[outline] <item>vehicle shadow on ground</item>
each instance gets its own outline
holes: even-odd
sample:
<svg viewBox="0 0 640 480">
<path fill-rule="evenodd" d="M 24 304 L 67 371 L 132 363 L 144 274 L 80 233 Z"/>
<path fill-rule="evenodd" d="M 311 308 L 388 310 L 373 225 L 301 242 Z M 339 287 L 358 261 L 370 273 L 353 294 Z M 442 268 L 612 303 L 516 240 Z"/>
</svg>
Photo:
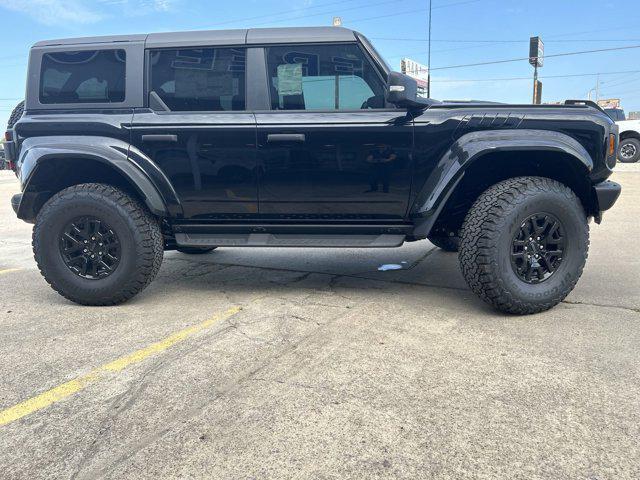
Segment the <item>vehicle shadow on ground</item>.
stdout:
<svg viewBox="0 0 640 480">
<path fill-rule="evenodd" d="M 293 256 L 284 251 L 274 257 L 273 252 L 266 261 L 248 250 L 237 249 L 232 253 L 226 253 L 224 249 L 200 256 L 190 256 L 172 252 L 168 252 L 159 275 L 149 288 L 140 295 L 140 301 L 157 301 L 157 294 L 175 296 L 207 292 L 223 292 L 235 298 L 258 296 L 298 295 L 307 298 L 316 294 L 361 302 L 373 296 L 375 301 L 385 301 L 385 294 L 393 295 L 388 299 L 393 302 L 423 299 L 425 306 L 448 304 L 450 308 L 474 309 L 479 313 L 495 313 L 472 293 L 466 285 L 459 270 L 457 255 L 433 248 L 414 260 L 396 264 L 403 268 L 396 270 L 378 271 L 378 259 L 374 256 L 366 261 L 361 257 L 348 261 L 342 258 L 337 261 L 326 249 L 322 258 L 313 258 L 297 251 Z"/>
</svg>

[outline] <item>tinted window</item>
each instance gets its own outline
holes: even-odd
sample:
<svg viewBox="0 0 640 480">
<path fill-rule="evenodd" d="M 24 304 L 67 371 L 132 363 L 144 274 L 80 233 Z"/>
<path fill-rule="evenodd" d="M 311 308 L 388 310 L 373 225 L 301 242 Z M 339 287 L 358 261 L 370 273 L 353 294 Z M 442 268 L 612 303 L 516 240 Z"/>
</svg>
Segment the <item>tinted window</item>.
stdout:
<svg viewBox="0 0 640 480">
<path fill-rule="evenodd" d="M 625 115 L 623 110 L 621 109 L 604 109 L 607 114 L 615 121 L 618 121 L 625 120 Z"/>
<path fill-rule="evenodd" d="M 245 64 L 246 56 L 245 49 L 227 48 L 205 48 L 203 49 L 173 49 L 152 51 L 150 55 L 151 69 L 151 90 L 156 92 L 168 107 L 173 111 L 228 111 L 245 109 Z"/>
<path fill-rule="evenodd" d="M 267 56 L 272 110 L 347 110 L 384 107 L 384 99 L 385 85 L 358 46 L 353 43 L 343 45 L 308 45 L 273 47 L 267 49 Z"/>
<path fill-rule="evenodd" d="M 61 103 L 104 103 L 123 102 L 125 98 L 125 74 L 126 54 L 124 50 L 84 50 L 49 53 L 44 54 L 42 59 L 40 89 L 40 102 L 44 104 Z"/>
</svg>

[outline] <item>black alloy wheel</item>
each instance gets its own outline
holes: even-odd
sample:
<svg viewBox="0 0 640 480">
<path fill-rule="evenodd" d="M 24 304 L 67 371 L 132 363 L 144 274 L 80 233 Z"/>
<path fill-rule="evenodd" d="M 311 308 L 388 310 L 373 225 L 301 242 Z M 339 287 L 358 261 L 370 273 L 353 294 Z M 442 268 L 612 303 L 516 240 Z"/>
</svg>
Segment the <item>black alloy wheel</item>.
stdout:
<svg viewBox="0 0 640 480">
<path fill-rule="evenodd" d="M 107 277 L 113 273 L 119 264 L 121 256 L 121 247 L 118 237 L 108 224 L 93 216 L 82 216 L 74 219 L 63 228 L 59 238 L 59 248 L 65 265 L 73 272 L 80 277 L 94 280 Z"/>
<path fill-rule="evenodd" d="M 546 213 L 538 213 L 531 216 L 524 221 L 512 242 L 511 264 L 517 276 L 526 283 L 537 284 L 549 279 L 559 267 L 562 261 L 565 244 L 565 239 L 561 222 L 553 215 Z"/>
<path fill-rule="evenodd" d="M 461 230 L 459 260 L 462 273 L 469 287 L 486 302 L 501 311 L 514 314 L 531 314 L 544 311 L 558 304 L 571 292 L 581 275 L 588 255 L 589 237 L 589 227 L 585 210 L 580 200 L 568 186 L 550 178 L 530 176 L 506 179 L 490 187 L 480 195 L 467 214 Z"/>
<path fill-rule="evenodd" d="M 53 289 L 69 300 L 84 305 L 114 305 L 126 301 L 141 291 L 153 280 L 160 268 L 163 256 L 164 242 L 159 219 L 153 216 L 138 199 L 118 188 L 107 184 L 87 183 L 72 186 L 54 194 L 42 207 L 38 213 L 33 231 L 33 249 L 36 262 L 45 279 Z"/>
</svg>

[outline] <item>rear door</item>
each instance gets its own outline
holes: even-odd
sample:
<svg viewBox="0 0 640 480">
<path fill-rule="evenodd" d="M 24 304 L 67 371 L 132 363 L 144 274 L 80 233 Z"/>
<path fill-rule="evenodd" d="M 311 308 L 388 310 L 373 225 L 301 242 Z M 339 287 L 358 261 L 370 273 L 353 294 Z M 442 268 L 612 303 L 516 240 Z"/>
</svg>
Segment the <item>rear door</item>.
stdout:
<svg viewBox="0 0 640 480">
<path fill-rule="evenodd" d="M 201 222 L 214 221 L 226 218 L 253 218 L 258 213 L 255 116 L 246 109 L 246 49 L 242 47 L 188 48 L 151 49 L 147 54 L 149 94 L 149 108 L 137 110 L 134 115 L 132 129 L 132 144 L 153 160 L 170 180 L 181 202 L 185 219 Z"/>
<path fill-rule="evenodd" d="M 260 179 L 260 213 L 263 218 L 299 218 L 337 220 L 402 220 L 406 214 L 411 180 L 412 121 L 405 111 L 385 106 L 385 81 L 356 43 L 338 44 L 273 46 L 265 48 L 271 111 L 256 113 L 260 165 L 263 173 Z"/>
</svg>

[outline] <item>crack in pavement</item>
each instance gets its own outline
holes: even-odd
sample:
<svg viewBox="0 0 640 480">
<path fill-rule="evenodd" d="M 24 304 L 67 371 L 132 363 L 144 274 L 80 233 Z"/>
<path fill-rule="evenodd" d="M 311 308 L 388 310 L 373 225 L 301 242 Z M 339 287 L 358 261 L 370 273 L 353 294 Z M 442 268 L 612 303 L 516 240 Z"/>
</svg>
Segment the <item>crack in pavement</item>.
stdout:
<svg viewBox="0 0 640 480">
<path fill-rule="evenodd" d="M 635 313 L 640 313 L 640 308 L 629 307 L 617 305 L 604 304 L 596 303 L 585 302 L 579 301 L 563 300 L 561 303 L 572 305 L 583 305 L 604 308 L 614 308 L 621 309 Z"/>
<path fill-rule="evenodd" d="M 344 315 L 337 315 L 326 323 L 318 326 L 305 335 L 301 336 L 297 341 L 286 343 L 283 349 L 266 359 L 257 367 L 248 371 L 245 375 L 230 381 L 220 387 L 219 391 L 209 399 L 181 414 L 175 415 L 172 419 L 168 419 L 164 427 L 153 432 L 137 442 L 129 444 L 125 453 L 103 467 L 88 472 L 81 478 L 88 478 L 92 479 L 105 476 L 111 473 L 118 467 L 144 449 L 159 440 L 178 427 L 186 428 L 187 422 L 201 413 L 207 407 L 219 399 L 237 391 L 259 374 L 266 371 L 282 358 L 296 350 L 301 344 L 314 338 L 334 323 L 352 312 L 348 309 Z M 243 309 L 244 314 L 248 311 Z"/>
</svg>

